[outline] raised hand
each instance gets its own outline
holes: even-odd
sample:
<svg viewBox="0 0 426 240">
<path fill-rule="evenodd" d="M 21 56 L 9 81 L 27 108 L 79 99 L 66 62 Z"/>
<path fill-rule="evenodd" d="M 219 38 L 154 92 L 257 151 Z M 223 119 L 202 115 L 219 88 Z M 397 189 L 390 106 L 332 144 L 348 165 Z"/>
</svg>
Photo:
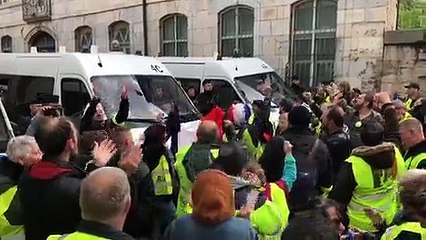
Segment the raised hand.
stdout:
<svg viewBox="0 0 426 240">
<path fill-rule="evenodd" d="M 131 148 L 131 149 L 127 151 L 122 154 L 119 163 L 119 167 L 129 174 L 136 172 L 142 159 L 142 150 L 140 146 L 141 145 L 136 145 Z"/>
<path fill-rule="evenodd" d="M 105 166 L 116 152 L 117 150 L 115 145 L 112 140 L 108 139 L 103 140 L 99 145 L 96 141 L 94 147 L 92 151 L 92 155 L 94 159 L 95 163 L 96 166 L 101 167 Z"/>
</svg>

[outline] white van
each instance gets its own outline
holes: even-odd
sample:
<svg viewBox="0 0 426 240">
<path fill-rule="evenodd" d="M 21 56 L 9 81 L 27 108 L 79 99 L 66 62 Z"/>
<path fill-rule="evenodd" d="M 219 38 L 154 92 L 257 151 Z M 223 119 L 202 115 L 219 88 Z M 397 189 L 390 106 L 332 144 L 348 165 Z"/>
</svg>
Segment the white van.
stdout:
<svg viewBox="0 0 426 240">
<path fill-rule="evenodd" d="M 223 58 L 221 61 L 214 58 L 201 58 L 159 57 L 158 60 L 163 63 L 186 90 L 193 87 L 198 95 L 202 90 L 203 82 L 207 80 L 211 81 L 216 92 L 220 107 L 227 110 L 234 100 L 238 100 L 246 104 L 250 104 L 255 100 L 263 100 L 264 96 L 261 92 L 262 84 L 266 84 L 270 86 L 272 90 L 272 101 L 271 118 L 277 124 L 279 116 L 278 102 L 282 97 L 295 97 L 294 93 L 286 86 L 282 78 L 265 62 L 258 58 Z"/>
<path fill-rule="evenodd" d="M 130 103 L 130 109 L 127 124 L 132 130 L 134 140 L 138 141 L 142 132 L 151 124 L 157 121 L 158 114 L 167 115 L 173 104 L 177 104 L 180 112 L 181 128 L 179 135 L 179 147 L 187 146 L 195 140 L 195 133 L 199 123 L 199 114 L 181 87 L 168 70 L 160 63 L 152 58 L 133 55 L 115 54 L 99 54 L 95 51 L 91 53 L 37 53 L 15 54 L 0 54 L 0 85 L 1 95 L 12 125 L 16 128 L 24 116 L 29 116 L 29 104 L 36 99 L 37 94 L 44 93 L 58 95 L 66 116 L 80 117 L 90 99 L 94 96 L 99 96 L 109 118 L 118 111 L 121 91 L 124 85 L 128 90 L 128 95 Z"/>
</svg>

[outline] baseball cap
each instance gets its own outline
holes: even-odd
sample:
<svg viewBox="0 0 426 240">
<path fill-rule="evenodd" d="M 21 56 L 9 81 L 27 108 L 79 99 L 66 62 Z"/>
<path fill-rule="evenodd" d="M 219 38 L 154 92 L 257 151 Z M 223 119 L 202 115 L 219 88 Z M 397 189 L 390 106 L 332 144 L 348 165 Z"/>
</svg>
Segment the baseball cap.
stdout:
<svg viewBox="0 0 426 240">
<path fill-rule="evenodd" d="M 404 87 L 407 88 L 413 88 L 419 90 L 420 90 L 420 88 L 419 84 L 412 82 L 410 83 Z"/>
</svg>

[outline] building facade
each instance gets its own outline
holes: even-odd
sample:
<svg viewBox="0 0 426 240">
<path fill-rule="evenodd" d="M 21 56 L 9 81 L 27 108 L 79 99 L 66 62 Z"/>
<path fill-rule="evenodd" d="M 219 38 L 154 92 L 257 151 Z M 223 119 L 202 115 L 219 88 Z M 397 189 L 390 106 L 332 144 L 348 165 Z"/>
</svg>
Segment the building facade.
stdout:
<svg viewBox="0 0 426 240">
<path fill-rule="evenodd" d="M 111 51 L 115 46 L 129 54 L 140 53 L 151 56 L 213 56 L 216 51 L 225 56 L 258 56 L 267 62 L 283 76 L 298 75 L 305 85 L 313 86 L 323 81 L 344 80 L 349 81 L 355 88 L 372 89 L 380 85 L 383 74 L 384 38 L 385 32 L 396 29 L 398 0 L 125 0 L 110 0 L 106 1 L 90 0 L 0 0 L 0 28 L 1 48 L 2 52 L 28 52 L 32 46 L 37 46 L 39 51 L 49 52 L 58 50 L 60 46 L 65 46 L 68 51 L 88 51 L 92 44 L 98 45 L 100 51 Z"/>
</svg>

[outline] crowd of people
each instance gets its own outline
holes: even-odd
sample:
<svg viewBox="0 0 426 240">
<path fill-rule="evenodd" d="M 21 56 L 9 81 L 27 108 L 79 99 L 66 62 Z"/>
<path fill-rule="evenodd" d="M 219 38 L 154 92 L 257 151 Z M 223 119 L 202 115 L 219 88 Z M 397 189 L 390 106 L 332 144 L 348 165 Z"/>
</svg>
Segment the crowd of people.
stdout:
<svg viewBox="0 0 426 240">
<path fill-rule="evenodd" d="M 426 143 L 424 135 L 421 91 L 417 83 L 407 85 L 407 99 L 402 99 L 387 92 L 367 93 L 352 89 L 347 82 L 323 84 L 311 91 L 304 90 L 296 77 L 292 86 L 298 96 L 297 100 L 288 98 L 280 100 L 280 119 L 276 128 L 271 121 L 271 99 L 257 100 L 249 106 L 237 101 L 225 111 L 216 104 L 211 83 L 206 83 L 204 91 L 194 99 L 202 115 L 194 144 L 178 149 L 174 143 L 172 152 L 165 143 L 172 134 L 176 140 L 179 129 L 178 116 L 174 123 L 158 121 L 145 130 L 142 142 L 134 142 L 131 132 L 125 125 L 130 105 L 125 88 L 122 93 L 119 111 L 112 119 L 108 118 L 99 99 L 93 98 L 83 117 L 76 120 L 63 117 L 53 105 L 46 104 L 41 100 L 32 105 L 32 117 L 25 135 L 14 137 L 9 141 L 6 154 L 0 157 L 0 205 L 1 209 L 0 238 L 18 237 L 29 240 L 119 239 L 150 239 L 179 240 L 183 239 L 262 240 L 317 240 L 368 239 L 396 240 L 401 239 L 424 239 L 426 235 Z M 52 103 L 52 97 L 43 97 Z"/>
</svg>

